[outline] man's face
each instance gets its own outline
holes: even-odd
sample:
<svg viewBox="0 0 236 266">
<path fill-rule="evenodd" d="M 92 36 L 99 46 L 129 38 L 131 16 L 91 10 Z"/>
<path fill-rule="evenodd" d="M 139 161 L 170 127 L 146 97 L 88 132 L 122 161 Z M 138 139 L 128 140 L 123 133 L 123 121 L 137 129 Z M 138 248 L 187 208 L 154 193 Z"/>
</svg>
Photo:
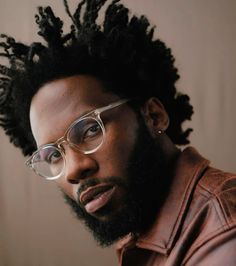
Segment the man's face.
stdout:
<svg viewBox="0 0 236 266">
<path fill-rule="evenodd" d="M 86 155 L 71 148 L 67 144 L 63 145 L 66 156 L 66 164 L 65 175 L 56 181 L 64 193 L 65 197 L 76 213 L 92 231 L 99 242 L 103 245 L 108 245 L 131 231 L 138 232 L 145 229 L 152 219 L 158 207 L 158 193 L 162 188 L 162 182 L 161 178 L 164 168 L 162 152 L 150 135 L 142 121 L 126 103 L 119 107 L 105 112 L 101 117 L 104 122 L 106 133 L 104 142 L 100 148 L 94 153 Z M 38 146 L 53 142 L 62 137 L 70 124 L 80 116 L 92 110 L 119 100 L 118 96 L 104 91 L 101 83 L 92 77 L 80 75 L 54 81 L 43 86 L 33 98 L 30 111 L 30 118 L 32 131 Z M 159 190 L 156 186 L 158 180 Z"/>
</svg>

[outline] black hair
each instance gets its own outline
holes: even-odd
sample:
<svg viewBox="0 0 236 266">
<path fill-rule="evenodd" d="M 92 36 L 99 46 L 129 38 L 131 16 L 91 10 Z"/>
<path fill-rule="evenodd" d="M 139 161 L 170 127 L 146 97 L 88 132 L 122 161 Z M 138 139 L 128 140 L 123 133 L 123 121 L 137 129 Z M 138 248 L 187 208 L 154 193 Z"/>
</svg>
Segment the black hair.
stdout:
<svg viewBox="0 0 236 266">
<path fill-rule="evenodd" d="M 182 124 L 186 119 L 190 120 L 193 110 L 189 102 L 189 97 L 177 92 L 175 84 L 179 77 L 178 72 L 174 65 L 174 59 L 169 48 L 160 40 L 153 38 L 154 28 L 150 26 L 148 19 L 144 16 L 129 16 L 129 10 L 117 0 L 113 0 L 106 8 L 103 23 L 97 24 L 97 20 L 100 10 L 107 0 L 82 0 L 78 5 L 74 15 L 70 12 L 67 1 L 63 2 L 67 13 L 73 22 L 69 33 L 63 34 L 63 21 L 57 17 L 49 6 L 45 8 L 39 6 L 36 19 L 39 29 L 38 34 L 43 37 L 44 42 L 34 42 L 30 46 L 20 42 L 16 42 L 14 38 L 1 34 L 0 55 L 8 59 L 9 65 L 0 65 L 0 123 L 13 144 L 21 149 L 24 155 L 29 155 L 37 148 L 31 130 L 29 118 L 30 103 L 33 96 L 41 86 L 48 82 L 59 78 L 82 74 L 92 75 L 102 81 L 106 90 L 113 92 L 121 97 L 132 98 L 137 97 L 143 101 L 151 97 L 157 97 L 164 105 L 170 118 L 170 123 L 167 133 L 175 144 L 189 144 L 188 137 L 192 129 L 182 130 Z"/>
</svg>

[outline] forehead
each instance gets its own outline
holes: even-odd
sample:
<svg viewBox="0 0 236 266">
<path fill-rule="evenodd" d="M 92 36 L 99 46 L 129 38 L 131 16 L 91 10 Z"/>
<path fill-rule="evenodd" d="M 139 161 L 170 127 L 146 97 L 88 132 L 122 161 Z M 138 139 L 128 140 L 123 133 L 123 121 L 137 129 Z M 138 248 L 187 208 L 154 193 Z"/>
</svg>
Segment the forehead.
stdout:
<svg viewBox="0 0 236 266">
<path fill-rule="evenodd" d="M 32 132 L 37 143 L 39 145 L 53 141 L 61 134 L 63 134 L 67 127 L 77 118 L 87 112 L 110 103 L 120 98 L 116 95 L 105 91 L 103 84 L 94 77 L 82 75 L 77 76 L 74 76 L 60 79 L 50 82 L 40 88 L 33 98 L 30 107 L 30 121 Z"/>
<path fill-rule="evenodd" d="M 40 88 L 33 98 L 31 104 L 31 108 L 34 108 L 35 106 L 44 108 L 50 107 L 50 105 L 59 103 L 62 105 L 73 104 L 72 100 L 76 98 L 76 104 L 82 106 L 86 104 L 95 105 L 100 103 L 104 103 L 105 99 L 114 98 L 118 98 L 117 96 L 111 93 L 105 91 L 105 89 L 101 81 L 91 76 L 80 75 L 70 77 L 58 79 L 48 83 Z"/>
</svg>

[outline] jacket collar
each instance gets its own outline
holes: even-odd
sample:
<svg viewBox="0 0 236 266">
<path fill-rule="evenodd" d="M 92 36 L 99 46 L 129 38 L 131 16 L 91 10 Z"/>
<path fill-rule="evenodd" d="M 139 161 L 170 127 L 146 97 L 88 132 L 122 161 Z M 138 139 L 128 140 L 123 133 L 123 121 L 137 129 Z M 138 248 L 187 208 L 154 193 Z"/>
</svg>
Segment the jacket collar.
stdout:
<svg viewBox="0 0 236 266">
<path fill-rule="evenodd" d="M 131 233 L 117 243 L 117 252 L 120 253 L 123 247 L 135 245 L 138 247 L 155 251 L 165 255 L 169 254 L 175 242 L 176 237 L 180 229 L 187 210 L 188 204 L 193 191 L 198 181 L 209 164 L 209 161 L 205 159 L 192 147 L 188 147 L 182 152 L 177 161 L 174 172 L 172 183 L 167 197 L 155 220 L 154 224 L 146 234 L 140 236 L 136 241 Z"/>
</svg>

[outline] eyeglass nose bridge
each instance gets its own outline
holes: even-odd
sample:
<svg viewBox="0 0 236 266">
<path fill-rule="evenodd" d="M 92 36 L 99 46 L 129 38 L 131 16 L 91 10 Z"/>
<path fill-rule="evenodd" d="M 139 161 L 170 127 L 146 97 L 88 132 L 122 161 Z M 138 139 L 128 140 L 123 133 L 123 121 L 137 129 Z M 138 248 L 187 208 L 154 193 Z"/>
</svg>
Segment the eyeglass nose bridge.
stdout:
<svg viewBox="0 0 236 266">
<path fill-rule="evenodd" d="M 70 144 L 66 138 L 65 137 L 64 135 L 63 137 L 62 137 L 56 141 L 56 144 L 58 148 L 62 151 L 63 151 L 64 154 L 65 152 L 65 150 L 63 146 L 64 142 L 66 144 Z"/>
<path fill-rule="evenodd" d="M 67 144 L 70 148 L 75 149 L 78 153 L 78 151 L 81 152 L 81 151 L 76 145 L 72 143 L 68 140 L 67 140 L 65 136 L 62 137 L 56 141 L 58 142 L 54 143 L 57 145 L 58 149 L 60 149 L 64 154 L 65 156 L 65 147 L 64 149 L 63 144 Z"/>
</svg>

